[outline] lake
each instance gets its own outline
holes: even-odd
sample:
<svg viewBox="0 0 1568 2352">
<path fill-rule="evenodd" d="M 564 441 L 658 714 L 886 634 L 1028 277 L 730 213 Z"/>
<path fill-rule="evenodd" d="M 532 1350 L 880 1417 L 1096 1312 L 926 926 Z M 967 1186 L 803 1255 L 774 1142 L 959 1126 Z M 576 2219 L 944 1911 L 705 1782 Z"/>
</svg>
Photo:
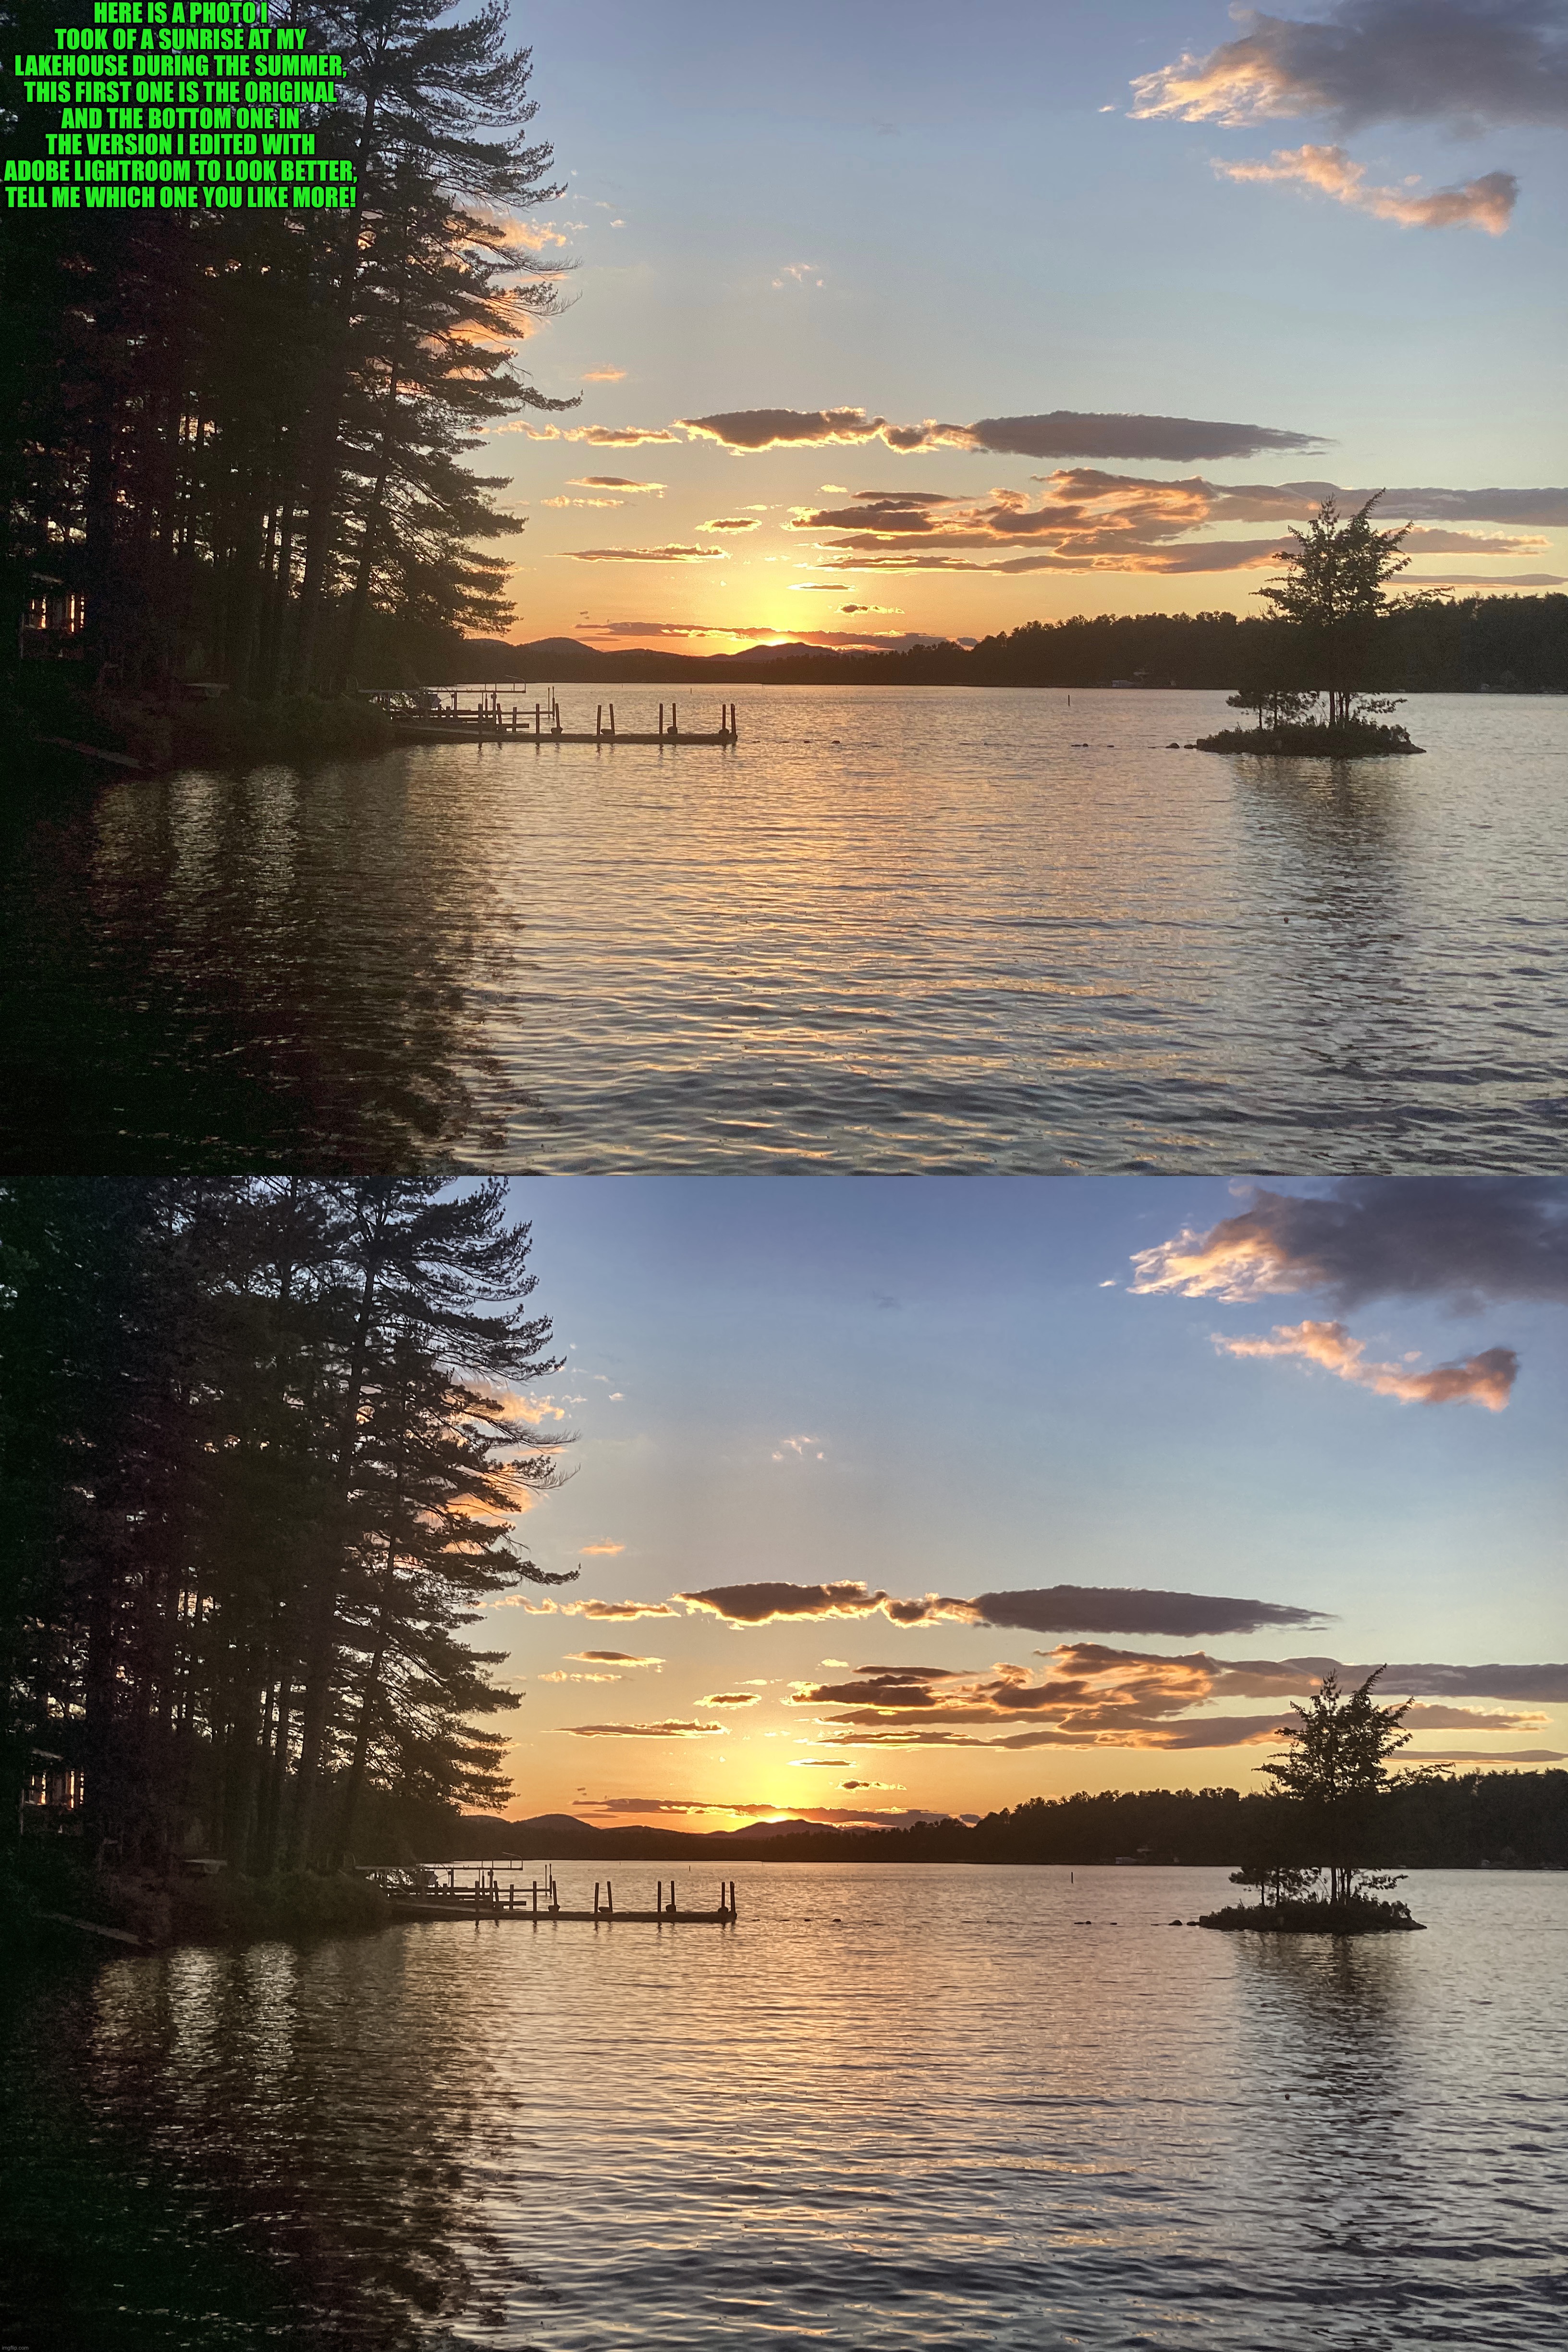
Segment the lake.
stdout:
<svg viewBox="0 0 1568 2352">
<path fill-rule="evenodd" d="M 430 745 L 344 765 L 113 782 L 46 814 L 14 818 L 0 898 L 0 1150 L 10 1171 L 179 1169 L 1118 1172 L 1555 1171 L 1563 1162 L 1568 1035 L 1568 858 L 1563 822 L 1568 699 L 1426 696 L 1403 709 L 1426 757 L 1337 766 L 1172 749 L 1231 719 L 1218 693 L 746 688 L 735 750 Z M 651 725 L 662 689 L 615 688 L 620 727 Z M 566 725 L 592 724 L 599 688 L 563 688 Z M 688 728 L 716 722 L 719 688 L 682 704 Z"/>
<path fill-rule="evenodd" d="M 583 2352 L 710 2346 L 909 2347 L 1215 2347 L 1221 2352 L 1404 2352 L 1417 2343 L 1514 2352 L 1563 2342 L 1568 1876 L 1422 1872 L 1404 1885 L 1426 1934 L 1357 1939 L 1230 1937 L 1171 1925 L 1231 1896 L 1223 1871 L 735 1864 L 736 1927 L 419 1922 L 358 1939 L 111 1958 L 41 1973 L 9 2008 L 4 2179 L 11 2344 L 26 2352 L 196 2352 L 281 2344 Z M 618 1865 L 616 1903 L 651 1902 L 654 1870 Z M 680 1869 L 681 1900 L 711 1903 L 718 1875 Z M 564 1902 L 588 1897 L 593 1865 L 560 1865 Z"/>
</svg>

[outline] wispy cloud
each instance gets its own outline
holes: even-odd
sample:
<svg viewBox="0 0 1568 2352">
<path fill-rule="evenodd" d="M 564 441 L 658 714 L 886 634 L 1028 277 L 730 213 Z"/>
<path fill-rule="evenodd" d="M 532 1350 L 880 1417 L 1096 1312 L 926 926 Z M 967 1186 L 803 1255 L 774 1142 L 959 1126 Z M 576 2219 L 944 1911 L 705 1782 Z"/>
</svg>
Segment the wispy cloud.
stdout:
<svg viewBox="0 0 1568 2352">
<path fill-rule="evenodd" d="M 724 1734 L 727 1727 L 719 1723 L 703 1723 L 693 1720 L 667 1719 L 657 1723 L 625 1723 L 574 1725 L 560 1727 L 568 1735 L 584 1738 L 613 1738 L 640 1739 L 682 1739 Z"/>
<path fill-rule="evenodd" d="M 1276 151 L 1271 161 L 1215 162 L 1215 172 L 1235 182 L 1281 183 L 1321 193 L 1377 218 L 1429 229 L 1463 226 L 1477 227 L 1494 236 L 1503 235 L 1510 226 L 1519 193 L 1518 181 L 1510 172 L 1495 171 L 1467 183 L 1423 195 L 1413 194 L 1410 184 L 1399 188 L 1368 183 L 1366 165 L 1354 162 L 1342 147 L 1305 145 L 1298 149 Z"/>
<path fill-rule="evenodd" d="M 1305 1321 L 1296 1326 L 1278 1326 L 1272 1338 L 1215 1336 L 1221 1351 L 1238 1357 L 1296 1358 L 1327 1370 L 1341 1379 L 1403 1401 L 1431 1404 L 1469 1401 L 1497 1413 L 1506 1409 L 1519 1369 L 1518 1356 L 1510 1348 L 1491 1348 L 1462 1362 L 1417 1372 L 1397 1364 L 1365 1360 L 1365 1343 L 1354 1339 L 1341 1321 Z"/>
<path fill-rule="evenodd" d="M 728 551 L 724 549 L 676 544 L 639 548 L 596 548 L 562 551 L 571 560 L 594 562 L 658 563 L 662 564 L 728 560 Z"/>
<path fill-rule="evenodd" d="M 681 1613 L 666 1602 L 585 1601 L 563 1603 L 548 1601 L 534 1601 L 521 1594 L 508 1595 L 486 1604 L 490 1607 L 521 1607 L 528 1614 L 580 1616 L 592 1620 L 619 1621 L 650 1617 L 675 1617 Z"/>
<path fill-rule="evenodd" d="M 623 1553 L 626 1548 L 622 1542 L 603 1541 L 581 1546 L 582 1557 L 614 1556 Z"/>
<path fill-rule="evenodd" d="M 626 371 L 621 368 L 606 365 L 585 371 L 580 381 L 592 383 L 622 382 L 626 379 Z"/>
<path fill-rule="evenodd" d="M 664 1658 L 649 1654 L 637 1654 L 606 1650 L 587 1650 L 568 1654 L 574 1662 L 610 1664 L 633 1667 L 660 1668 L 666 1662 Z"/>
<path fill-rule="evenodd" d="M 759 1695 L 754 1691 L 742 1691 L 707 1695 L 700 1700 L 699 1704 L 732 1707 L 742 1707 L 759 1704 Z"/>
<path fill-rule="evenodd" d="M 758 519 L 752 516 L 718 518 L 700 524 L 699 529 L 710 531 L 742 532 L 755 530 L 761 527 Z"/>
<path fill-rule="evenodd" d="M 663 495 L 668 486 L 658 482 L 637 481 L 618 477 L 593 476 L 572 478 L 569 487 L 612 489 L 622 492 Z"/>
</svg>

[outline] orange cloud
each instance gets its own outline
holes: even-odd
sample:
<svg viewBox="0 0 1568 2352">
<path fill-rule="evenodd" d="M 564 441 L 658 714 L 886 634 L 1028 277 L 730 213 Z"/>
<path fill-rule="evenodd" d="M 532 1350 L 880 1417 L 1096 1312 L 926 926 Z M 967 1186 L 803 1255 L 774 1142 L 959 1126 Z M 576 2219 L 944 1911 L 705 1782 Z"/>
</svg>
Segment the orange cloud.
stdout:
<svg viewBox="0 0 1568 2352">
<path fill-rule="evenodd" d="M 569 1603 L 559 1603 L 550 1601 L 534 1601 L 520 1594 L 505 1596 L 484 1604 L 490 1607 L 521 1607 L 528 1613 L 543 1615 L 557 1614 L 585 1617 L 591 1620 L 631 1620 L 645 1617 L 672 1617 L 680 1613 L 668 1604 L 634 1601 L 611 1602 L 591 1600 Z"/>
<path fill-rule="evenodd" d="M 612 366 L 604 366 L 584 372 L 581 380 L 585 383 L 602 383 L 625 381 L 626 370 Z"/>
<path fill-rule="evenodd" d="M 758 1693 L 752 1691 L 739 1692 L 707 1695 L 699 1703 L 708 1705 L 738 1707 L 759 1704 Z"/>
<path fill-rule="evenodd" d="M 1460 1364 L 1437 1367 L 1426 1372 L 1412 1372 L 1394 1364 L 1363 1361 L 1366 1343 L 1353 1339 L 1342 1322 L 1306 1320 L 1295 1327 L 1276 1327 L 1274 1339 L 1215 1337 L 1215 1343 L 1224 1352 L 1239 1357 L 1294 1357 L 1318 1365 L 1340 1378 L 1403 1401 L 1433 1404 L 1462 1401 L 1473 1402 L 1496 1413 L 1506 1409 L 1519 1369 L 1517 1354 L 1508 1348 L 1491 1348 Z"/>
<path fill-rule="evenodd" d="M 605 1650 L 590 1650 L 568 1654 L 573 1662 L 611 1664 L 634 1667 L 647 1667 L 660 1668 L 666 1661 L 662 1657 L 647 1654 L 627 1654 Z"/>
<path fill-rule="evenodd" d="M 637 548 L 599 548 L 563 551 L 570 560 L 598 562 L 681 563 L 728 559 L 728 550 L 668 543 L 662 546 Z"/>
<path fill-rule="evenodd" d="M 626 1549 L 623 1543 L 605 1541 L 582 1547 L 582 1556 L 612 1556 L 621 1554 Z"/>
<path fill-rule="evenodd" d="M 568 1735 L 587 1738 L 685 1738 L 724 1734 L 727 1727 L 719 1723 L 702 1723 L 693 1720 L 666 1720 L 656 1723 L 593 1724 L 561 1727 Z"/>
<path fill-rule="evenodd" d="M 1366 166 L 1353 161 L 1342 147 L 1305 144 L 1298 150 L 1275 151 L 1272 162 L 1214 163 L 1216 172 L 1232 181 L 1291 184 L 1327 194 L 1341 203 L 1406 226 L 1435 228 L 1469 225 L 1495 236 L 1504 234 L 1510 226 L 1519 191 L 1515 175 L 1498 170 L 1465 184 L 1418 197 L 1400 189 L 1366 184 Z"/>
</svg>

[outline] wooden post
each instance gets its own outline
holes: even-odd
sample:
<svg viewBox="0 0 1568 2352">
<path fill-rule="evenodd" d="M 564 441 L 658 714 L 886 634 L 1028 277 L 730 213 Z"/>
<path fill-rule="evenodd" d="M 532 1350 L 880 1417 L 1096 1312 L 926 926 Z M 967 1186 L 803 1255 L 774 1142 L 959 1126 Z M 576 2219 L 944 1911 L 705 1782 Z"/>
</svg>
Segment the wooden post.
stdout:
<svg viewBox="0 0 1568 2352">
<path fill-rule="evenodd" d="M 531 1895 L 532 1898 L 532 1916 L 536 1923 L 538 1916 L 538 1901 L 539 1890 L 537 1879 L 532 1882 Z"/>
<path fill-rule="evenodd" d="M 596 1925 L 599 1916 L 600 1896 L 600 1884 L 595 1881 L 594 1901 L 594 1918 Z"/>
<path fill-rule="evenodd" d="M 613 1883 L 606 1881 L 606 1895 L 607 1914 L 610 1919 L 614 1918 L 613 1899 Z"/>
<path fill-rule="evenodd" d="M 595 741 L 599 741 L 602 738 L 603 725 L 603 715 L 604 706 L 596 706 Z"/>
<path fill-rule="evenodd" d="M 662 701 L 658 707 L 658 740 L 662 743 L 664 733 L 664 706 Z"/>
<path fill-rule="evenodd" d="M 671 711 L 670 731 L 673 738 L 679 734 L 678 706 L 672 701 L 670 708 Z M 671 1882 L 672 1890 L 673 1894 L 673 1882 Z"/>
<path fill-rule="evenodd" d="M 611 740 L 615 741 L 616 732 L 616 726 L 615 707 L 613 702 L 608 705 Z"/>
</svg>

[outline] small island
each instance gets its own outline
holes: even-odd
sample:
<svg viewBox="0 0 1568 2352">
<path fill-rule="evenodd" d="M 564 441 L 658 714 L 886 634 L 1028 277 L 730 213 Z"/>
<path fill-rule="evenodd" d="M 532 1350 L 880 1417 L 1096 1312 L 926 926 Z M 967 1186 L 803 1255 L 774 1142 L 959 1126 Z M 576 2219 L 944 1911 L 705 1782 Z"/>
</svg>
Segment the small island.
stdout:
<svg viewBox="0 0 1568 2352">
<path fill-rule="evenodd" d="M 1279 551 L 1289 571 L 1257 593 L 1272 609 L 1270 618 L 1247 646 L 1245 674 L 1227 707 L 1254 713 L 1252 728 L 1232 727 L 1196 740 L 1196 750 L 1272 756 L 1356 759 L 1420 754 L 1405 728 L 1388 719 L 1398 703 L 1373 692 L 1379 621 L 1393 608 L 1383 584 L 1409 563 L 1398 551 L 1408 530 L 1376 530 L 1370 519 L 1381 491 L 1343 520 L 1331 494 L 1305 531 L 1291 529 L 1295 546 Z M 1437 601 L 1430 591 L 1395 601 L 1406 606 Z"/>
<path fill-rule="evenodd" d="M 1293 1702 L 1294 1722 L 1279 1727 L 1289 1750 L 1258 1769 L 1273 1782 L 1273 1792 L 1250 1832 L 1250 1849 L 1230 1883 L 1257 1889 L 1258 1899 L 1199 1916 L 1199 1927 L 1268 1933 L 1353 1935 L 1421 1930 L 1405 1904 L 1388 1897 L 1398 1878 L 1363 1867 L 1377 1801 L 1391 1785 L 1384 1760 L 1411 1737 L 1400 1727 L 1411 1700 L 1397 1707 L 1377 1705 L 1371 1693 L 1384 1668 L 1376 1669 L 1352 1692 L 1343 1693 L 1331 1671 L 1306 1706 Z"/>
</svg>

